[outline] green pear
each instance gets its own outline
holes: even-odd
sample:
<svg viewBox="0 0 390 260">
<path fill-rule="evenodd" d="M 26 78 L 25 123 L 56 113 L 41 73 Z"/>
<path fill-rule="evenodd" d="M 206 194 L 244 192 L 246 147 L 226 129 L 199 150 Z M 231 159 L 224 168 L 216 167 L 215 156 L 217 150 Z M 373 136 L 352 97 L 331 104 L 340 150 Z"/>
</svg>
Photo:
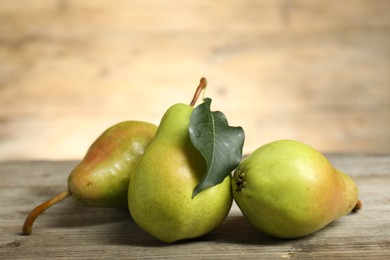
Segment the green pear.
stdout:
<svg viewBox="0 0 390 260">
<path fill-rule="evenodd" d="M 194 107 L 183 104 L 176 104 L 169 108 L 162 118 L 155 137 L 146 149 L 137 166 L 130 180 L 128 194 L 128 204 L 131 215 L 136 223 L 147 232 L 160 240 L 168 243 L 183 239 L 199 237 L 213 230 L 225 219 L 232 205 L 231 176 L 226 177 L 220 184 L 204 190 L 192 198 L 193 190 L 206 172 L 206 162 L 198 150 L 193 146 L 189 137 L 189 131 L 190 117 Z"/>
<path fill-rule="evenodd" d="M 35 208 L 28 216 L 23 227 L 23 234 L 28 235 L 31 233 L 33 223 L 37 217 L 52 205 L 70 196 L 81 204 L 89 206 L 114 207 L 127 208 L 127 191 L 130 177 L 133 173 L 136 165 L 148 144 L 150 143 L 156 132 L 157 128 L 154 124 L 138 121 L 124 121 L 110 127 L 100 135 L 90 147 L 84 157 L 73 170 L 68 177 L 68 189 L 51 199 Z"/>
<path fill-rule="evenodd" d="M 68 178 L 68 186 L 73 198 L 80 203 L 89 206 L 118 207 L 127 208 L 127 192 L 130 176 L 134 171 L 136 165 L 148 144 L 150 143 L 156 132 L 157 128 L 154 124 L 144 122 L 132 121 L 126 121 L 115 125 L 106 130 L 90 147 L 82 161 L 74 168 Z"/>
<path fill-rule="evenodd" d="M 303 143 L 291 140 L 280 140 L 261 146 L 239 164 L 234 173 L 232 184 L 233 194 L 235 201 L 248 221 L 261 231 L 271 236 L 282 238 L 295 238 L 305 236 L 321 229 L 331 222 L 345 215 L 362 205 L 358 198 L 358 189 L 354 181 L 347 175 L 335 169 L 322 153 Z"/>
</svg>

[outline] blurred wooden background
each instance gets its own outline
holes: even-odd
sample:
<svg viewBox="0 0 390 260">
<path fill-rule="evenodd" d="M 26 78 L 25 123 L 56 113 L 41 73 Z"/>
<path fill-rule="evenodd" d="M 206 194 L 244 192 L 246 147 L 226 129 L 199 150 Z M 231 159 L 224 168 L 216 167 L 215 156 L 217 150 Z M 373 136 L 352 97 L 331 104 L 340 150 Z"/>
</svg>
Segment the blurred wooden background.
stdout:
<svg viewBox="0 0 390 260">
<path fill-rule="evenodd" d="M 249 152 L 269 141 L 284 138 L 301 140 L 325 152 L 390 153 L 390 1 L 384 0 L 321 1 L 305 0 L 232 0 L 220 1 L 192 0 L 188 1 L 98 0 L 0 0 L 0 160 L 15 159 L 81 159 L 90 143 L 104 130 L 119 121 L 132 119 L 149 121 L 158 124 L 162 115 L 169 106 L 178 102 L 189 103 L 200 78 L 205 75 L 209 83 L 206 95 L 213 99 L 212 109 L 224 111 L 231 125 L 242 125 L 246 133 L 245 151 Z"/>
</svg>

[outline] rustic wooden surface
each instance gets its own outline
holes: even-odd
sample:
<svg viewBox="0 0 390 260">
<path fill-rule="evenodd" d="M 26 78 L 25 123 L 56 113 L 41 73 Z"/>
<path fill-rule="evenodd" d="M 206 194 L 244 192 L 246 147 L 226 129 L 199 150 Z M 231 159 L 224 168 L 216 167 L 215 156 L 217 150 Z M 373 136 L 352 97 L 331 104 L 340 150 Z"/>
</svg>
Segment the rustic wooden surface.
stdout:
<svg viewBox="0 0 390 260">
<path fill-rule="evenodd" d="M 268 238 L 257 231 L 245 220 L 236 206 L 234 206 L 224 223 L 212 233 L 198 239 L 172 244 L 164 244 L 149 236 L 132 221 L 127 211 L 113 209 L 80 207 L 71 198 L 53 206 L 36 220 L 32 236 L 21 236 L 22 225 L 27 214 L 35 205 L 58 193 L 66 188 L 65 182 L 68 174 L 76 162 L 72 161 L 9 161 L 0 163 L 0 259 L 41 259 L 58 257 L 80 259 L 112 258 L 163 259 L 276 259 L 280 258 L 304 259 L 388 259 L 390 252 L 390 155 L 363 155 L 331 154 L 327 156 L 335 166 L 349 173 L 356 181 L 360 189 L 360 197 L 364 204 L 363 209 L 357 213 L 346 216 L 332 223 L 321 231 L 304 238 L 292 240 L 281 240 Z"/>
<path fill-rule="evenodd" d="M 202 75 L 210 80 L 207 95 L 213 98 L 213 109 L 224 111 L 231 124 L 244 126 L 247 142 L 245 149 L 250 152 L 260 145 L 281 138 L 298 139 L 326 152 L 390 153 L 390 0 L 321 1 L 303 0 L 232 0 L 220 1 L 198 0 L 183 1 L 103 0 L 1 0 L 0 5 L 0 160 L 21 159 L 80 159 L 89 145 L 104 129 L 119 121 L 130 119 L 146 120 L 158 124 L 163 112 L 173 103 L 190 101 L 195 86 Z"/>
</svg>

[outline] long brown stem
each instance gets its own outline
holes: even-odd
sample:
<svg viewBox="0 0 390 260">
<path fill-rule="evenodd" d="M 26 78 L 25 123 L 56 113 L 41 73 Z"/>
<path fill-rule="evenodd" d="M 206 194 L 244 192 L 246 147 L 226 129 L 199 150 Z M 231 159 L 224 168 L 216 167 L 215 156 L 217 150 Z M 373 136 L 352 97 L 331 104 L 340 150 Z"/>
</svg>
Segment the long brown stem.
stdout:
<svg viewBox="0 0 390 260">
<path fill-rule="evenodd" d="M 196 102 L 199 97 L 200 93 L 205 89 L 207 85 L 207 81 L 206 78 L 202 77 L 200 80 L 200 82 L 197 88 L 192 100 L 190 104 L 190 106 L 194 106 Z"/>
<path fill-rule="evenodd" d="M 60 193 L 54 197 L 47 201 L 34 208 L 27 217 L 24 223 L 22 231 L 23 235 L 30 235 L 32 231 L 32 226 L 37 217 L 41 214 L 47 209 L 53 205 L 61 201 L 70 196 L 71 196 L 71 194 L 68 190 Z"/>
</svg>

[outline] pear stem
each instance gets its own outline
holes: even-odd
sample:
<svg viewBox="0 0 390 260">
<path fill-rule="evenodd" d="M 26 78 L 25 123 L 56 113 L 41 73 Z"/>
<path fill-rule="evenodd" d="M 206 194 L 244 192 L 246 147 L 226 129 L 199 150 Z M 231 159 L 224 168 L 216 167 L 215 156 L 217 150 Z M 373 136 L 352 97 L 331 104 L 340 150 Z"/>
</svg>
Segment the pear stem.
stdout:
<svg viewBox="0 0 390 260">
<path fill-rule="evenodd" d="M 358 200 L 355 206 L 352 210 L 353 213 L 354 211 L 354 213 L 361 209 L 363 206 L 363 204 L 361 200 Z"/>
<path fill-rule="evenodd" d="M 197 101 L 197 100 L 199 97 L 201 92 L 205 89 L 207 85 L 207 81 L 206 78 L 202 77 L 200 80 L 200 82 L 197 88 L 192 100 L 190 104 L 190 106 L 194 106 Z"/>
<path fill-rule="evenodd" d="M 24 223 L 22 231 L 23 235 L 30 235 L 32 231 L 32 226 L 37 217 L 41 214 L 47 209 L 53 205 L 61 201 L 70 196 L 71 196 L 71 194 L 69 190 L 67 190 L 60 193 L 54 197 L 34 208 L 27 217 Z"/>
</svg>

